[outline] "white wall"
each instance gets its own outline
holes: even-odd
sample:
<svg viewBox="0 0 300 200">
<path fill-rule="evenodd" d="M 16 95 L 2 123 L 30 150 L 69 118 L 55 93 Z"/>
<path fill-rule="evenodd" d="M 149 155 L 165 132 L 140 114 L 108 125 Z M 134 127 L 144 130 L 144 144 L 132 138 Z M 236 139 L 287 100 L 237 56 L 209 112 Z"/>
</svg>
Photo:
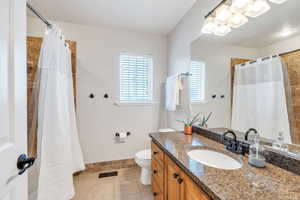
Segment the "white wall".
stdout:
<svg viewBox="0 0 300 200">
<path fill-rule="evenodd" d="M 208 123 L 209 127 L 230 127 L 231 115 L 231 66 L 231 58 L 238 58 L 253 59 L 259 57 L 259 51 L 256 49 L 230 45 L 220 44 L 209 42 L 200 39 L 192 43 L 191 48 L 191 59 L 193 60 L 205 62 L 206 66 L 205 83 L 205 94 L 207 103 L 201 104 L 193 104 L 192 106 L 193 112 L 202 112 L 208 114 L 209 112 L 213 112 L 211 119 Z M 217 98 L 213 99 L 211 95 L 217 95 Z M 220 98 L 221 95 L 225 95 L 225 98 Z"/>
<path fill-rule="evenodd" d="M 204 113 L 213 112 L 213 116 L 209 122 L 209 126 L 213 127 L 222 126 L 229 126 L 230 118 L 230 82 L 228 58 L 232 56 L 235 57 L 257 57 L 257 53 L 256 50 L 239 47 L 232 47 L 230 52 L 223 48 L 221 50 L 212 48 L 207 44 L 202 46 L 199 42 L 192 45 L 192 42 L 201 37 L 201 28 L 204 20 L 204 16 L 219 2 L 215 0 L 202 0 L 196 2 L 192 9 L 188 12 L 180 22 L 169 35 L 168 40 L 168 75 L 189 71 L 189 66 L 191 58 L 192 57 L 196 59 L 207 59 L 208 64 L 206 70 L 207 79 L 206 82 L 206 94 L 208 103 L 204 104 L 194 104 L 192 107 L 192 113 L 200 112 L 200 111 Z M 184 110 L 180 109 L 175 112 L 168 112 L 168 126 L 178 129 L 182 129 L 182 125 L 176 122 L 176 120 L 181 119 L 185 116 Z M 213 93 L 218 95 L 225 94 L 225 99 L 220 100 L 220 98 L 212 100 L 210 98 Z M 200 57 L 202 53 L 204 57 Z"/>
<path fill-rule="evenodd" d="M 274 54 L 278 54 L 287 52 L 300 49 L 300 35 L 293 37 L 289 39 L 278 42 L 268 46 L 261 49 L 261 55 L 262 57 L 267 56 Z"/>
<path fill-rule="evenodd" d="M 77 68 L 78 72 L 77 76 L 78 80 L 77 85 L 77 112 L 80 142 L 83 150 L 85 162 L 89 163 L 122 159 L 133 158 L 135 153 L 139 150 L 149 148 L 150 142 L 148 133 L 158 129 L 159 115 L 159 104 L 148 106 L 115 106 L 113 103 L 118 100 L 119 90 L 119 62 L 118 60 L 120 52 L 125 51 L 147 55 L 152 55 L 154 60 L 154 100 L 160 101 L 160 83 L 165 79 L 166 71 L 166 38 L 162 36 L 142 33 L 123 31 L 122 30 L 65 23 L 56 23 L 61 27 L 63 32 L 68 40 L 73 40 L 77 42 Z M 29 18 L 28 23 L 28 36 L 43 36 L 46 27 L 40 20 L 33 18 Z M 114 138 L 115 132 L 120 132 L 130 131 L 132 134 L 125 144 L 114 144 Z M 89 99 L 89 93 L 95 93 L 96 99 Z M 108 100 L 103 98 L 104 93 L 108 93 L 110 97 Z"/>
<path fill-rule="evenodd" d="M 217 0 L 198 0 L 186 15 L 182 19 L 168 36 L 168 75 L 173 75 L 175 74 L 189 71 L 189 67 L 191 56 L 191 43 L 195 40 L 201 35 L 200 32 L 205 15 L 217 4 Z M 177 129 L 182 129 L 182 125 L 175 121 L 184 118 L 185 116 L 184 110 L 179 110 L 175 112 L 168 112 L 168 126 Z"/>
<path fill-rule="evenodd" d="M 198 0 L 190 10 L 181 20 L 174 29 L 168 36 L 168 75 L 170 75 L 182 72 L 187 72 L 190 60 L 190 44 L 200 36 L 200 32 L 205 15 L 209 12 L 209 8 L 215 7 L 216 0 Z"/>
</svg>

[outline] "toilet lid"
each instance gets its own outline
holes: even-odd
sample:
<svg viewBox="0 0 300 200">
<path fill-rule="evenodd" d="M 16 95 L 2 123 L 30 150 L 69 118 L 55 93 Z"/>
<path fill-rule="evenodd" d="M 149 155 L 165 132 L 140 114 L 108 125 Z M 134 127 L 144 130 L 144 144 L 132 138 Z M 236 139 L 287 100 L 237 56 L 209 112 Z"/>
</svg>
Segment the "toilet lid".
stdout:
<svg viewBox="0 0 300 200">
<path fill-rule="evenodd" d="M 136 152 L 136 157 L 140 159 L 151 159 L 151 150 L 149 149 L 141 151 L 140 150 L 137 154 Z"/>
</svg>

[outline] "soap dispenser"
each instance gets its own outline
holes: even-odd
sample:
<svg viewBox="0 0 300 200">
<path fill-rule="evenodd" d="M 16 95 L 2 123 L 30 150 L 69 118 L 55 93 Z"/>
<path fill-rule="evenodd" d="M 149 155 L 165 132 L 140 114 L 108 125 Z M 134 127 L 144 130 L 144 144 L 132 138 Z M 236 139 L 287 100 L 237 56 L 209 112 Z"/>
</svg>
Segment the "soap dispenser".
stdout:
<svg viewBox="0 0 300 200">
<path fill-rule="evenodd" d="M 273 148 L 279 150 L 286 152 L 288 152 L 289 151 L 287 143 L 286 145 L 284 140 L 285 140 L 283 133 L 284 132 L 280 132 L 278 133 L 278 137 L 277 139 L 272 145 Z"/>
<path fill-rule="evenodd" d="M 260 137 L 258 133 L 257 132 L 254 136 L 254 140 L 253 138 L 254 143 L 250 145 L 249 150 L 249 161 L 248 159 L 249 164 L 255 167 L 260 168 L 264 168 L 266 166 L 265 153 L 265 148 L 261 145 L 260 144 Z"/>
</svg>

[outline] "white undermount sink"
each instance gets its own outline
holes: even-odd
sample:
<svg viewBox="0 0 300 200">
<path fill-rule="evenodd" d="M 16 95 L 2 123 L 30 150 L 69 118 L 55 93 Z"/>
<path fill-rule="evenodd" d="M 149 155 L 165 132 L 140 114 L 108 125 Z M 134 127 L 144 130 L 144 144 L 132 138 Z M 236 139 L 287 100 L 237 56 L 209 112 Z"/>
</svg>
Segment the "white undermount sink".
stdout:
<svg viewBox="0 0 300 200">
<path fill-rule="evenodd" d="M 195 149 L 197 150 L 192 150 L 187 153 L 190 158 L 205 165 L 216 168 L 221 169 L 230 170 L 234 170 L 238 169 L 242 167 L 242 163 L 235 159 L 227 155 L 216 151 L 204 149 Z"/>
</svg>

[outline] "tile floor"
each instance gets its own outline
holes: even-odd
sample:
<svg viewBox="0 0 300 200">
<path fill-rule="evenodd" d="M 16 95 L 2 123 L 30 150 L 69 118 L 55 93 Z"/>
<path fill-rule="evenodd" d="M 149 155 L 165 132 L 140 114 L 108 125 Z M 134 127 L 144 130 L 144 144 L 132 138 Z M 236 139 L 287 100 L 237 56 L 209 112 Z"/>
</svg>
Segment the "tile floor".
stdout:
<svg viewBox="0 0 300 200">
<path fill-rule="evenodd" d="M 76 193 L 75 197 L 71 200 L 153 200 L 153 196 L 151 190 L 151 186 L 145 186 L 141 184 L 139 180 L 140 172 L 140 167 L 135 167 L 133 168 L 129 168 L 121 169 L 117 170 L 119 174 L 115 177 L 109 177 L 98 179 L 99 172 L 85 172 L 77 176 L 75 176 L 74 181 Z"/>
</svg>

